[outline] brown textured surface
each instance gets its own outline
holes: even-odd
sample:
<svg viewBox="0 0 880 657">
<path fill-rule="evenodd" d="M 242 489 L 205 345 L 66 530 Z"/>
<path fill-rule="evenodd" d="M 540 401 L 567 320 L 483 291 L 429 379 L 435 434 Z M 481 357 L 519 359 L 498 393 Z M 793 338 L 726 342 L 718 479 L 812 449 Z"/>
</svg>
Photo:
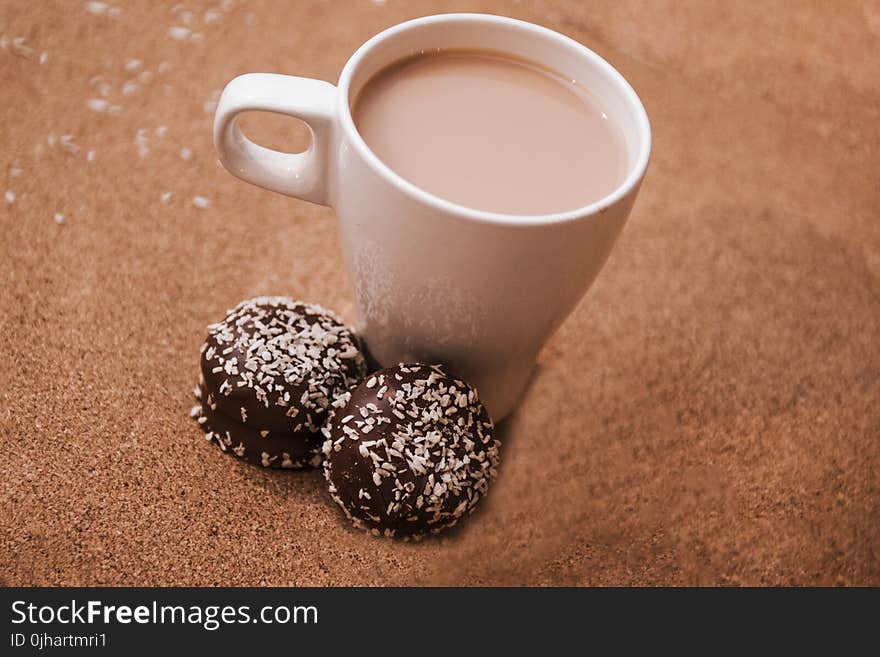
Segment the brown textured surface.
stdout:
<svg viewBox="0 0 880 657">
<path fill-rule="evenodd" d="M 0 192 L 15 191 L 15 204 L 0 203 L 0 575 L 6 584 L 880 584 L 880 75 L 880 5 L 875 0 L 847 3 L 579 3 L 281 2 L 250 0 L 203 27 L 204 3 L 188 3 L 205 41 L 182 44 L 167 38 L 166 29 L 182 20 L 155 2 L 126 3 L 119 19 L 90 15 L 76 2 L 33 3 L 1 1 L 0 34 L 26 37 L 37 52 L 31 61 L 0 49 Z M 629 224 L 598 282 L 546 349 L 527 397 L 506 430 L 501 477 L 485 506 L 460 532 L 416 546 L 376 540 L 349 529 L 328 500 L 319 473 L 264 472 L 220 455 L 187 417 L 204 327 L 241 299 L 259 294 L 290 294 L 351 314 L 351 298 L 343 280 L 331 210 L 276 196 L 239 182 L 216 166 L 204 102 L 231 77 L 246 70 L 288 72 L 334 80 L 348 55 L 367 37 L 398 21 L 443 9 L 486 10 L 540 22 L 581 40 L 617 65 L 643 97 L 656 132 L 652 165 Z M 129 98 L 120 94 L 128 58 L 140 58 L 153 73 L 163 60 L 174 67 Z M 124 111 L 117 117 L 86 110 L 91 75 L 104 74 Z M 297 140 L 283 120 L 250 121 L 252 134 L 279 146 Z M 141 159 L 134 142 L 137 129 L 170 128 Z M 47 146 L 47 134 L 76 134 L 79 154 Z M 212 199 L 210 210 L 191 206 L 195 193 Z M 190 162 L 178 157 L 182 146 L 194 151 Z M 24 171 L 18 179 L 7 174 L 14 162 Z M 158 202 L 165 190 L 175 192 L 169 205 Z"/>
</svg>

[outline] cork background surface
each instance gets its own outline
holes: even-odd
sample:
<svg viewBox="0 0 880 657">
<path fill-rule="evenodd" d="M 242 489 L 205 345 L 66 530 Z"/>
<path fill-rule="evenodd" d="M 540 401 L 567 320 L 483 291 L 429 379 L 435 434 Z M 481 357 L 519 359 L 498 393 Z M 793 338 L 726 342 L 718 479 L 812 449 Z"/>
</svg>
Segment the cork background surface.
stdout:
<svg viewBox="0 0 880 657">
<path fill-rule="evenodd" d="M 880 585 L 880 2 L 413 2 L 248 0 L 174 3 L 0 0 L 0 441 L 0 584 L 110 585 L 741 584 Z M 534 21 L 578 39 L 608 59 L 630 80 L 647 107 L 654 132 L 653 161 L 630 220 L 598 281 L 548 346 L 518 412 L 504 426 L 501 476 L 481 510 L 461 529 L 418 545 L 374 539 L 350 528 L 329 500 L 319 473 L 266 471 L 237 462 L 207 444 L 188 414 L 205 327 L 244 297 L 280 293 L 323 304 L 352 319 L 352 295 L 344 282 L 332 210 L 266 192 L 233 178 L 218 166 L 210 137 L 214 95 L 239 72 L 270 71 L 335 80 L 348 56 L 370 35 L 407 18 L 451 10 L 486 11 Z M 252 136 L 275 148 L 303 146 L 303 129 L 277 117 L 247 116 L 244 125 Z"/>
</svg>

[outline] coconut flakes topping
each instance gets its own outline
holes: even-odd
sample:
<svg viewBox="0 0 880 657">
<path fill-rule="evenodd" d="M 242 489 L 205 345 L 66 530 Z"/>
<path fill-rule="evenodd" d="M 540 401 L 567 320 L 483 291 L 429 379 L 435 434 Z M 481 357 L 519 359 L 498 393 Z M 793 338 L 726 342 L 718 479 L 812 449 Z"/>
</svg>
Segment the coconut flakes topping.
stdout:
<svg viewBox="0 0 880 657">
<path fill-rule="evenodd" d="M 436 532 L 453 525 L 472 510 L 497 474 L 499 443 L 493 436 L 493 428 L 475 390 L 463 382 L 448 376 L 440 366 L 402 365 L 384 372 L 382 387 L 377 389 L 378 378 L 374 376 L 354 391 L 338 422 L 331 418 L 328 439 L 324 444 L 325 472 L 332 496 L 356 525 L 366 529 L 381 529 L 385 535 L 419 534 L 425 529 Z M 354 422 L 358 430 L 351 428 L 351 418 L 361 418 Z M 366 498 L 361 491 L 370 491 Z"/>
</svg>

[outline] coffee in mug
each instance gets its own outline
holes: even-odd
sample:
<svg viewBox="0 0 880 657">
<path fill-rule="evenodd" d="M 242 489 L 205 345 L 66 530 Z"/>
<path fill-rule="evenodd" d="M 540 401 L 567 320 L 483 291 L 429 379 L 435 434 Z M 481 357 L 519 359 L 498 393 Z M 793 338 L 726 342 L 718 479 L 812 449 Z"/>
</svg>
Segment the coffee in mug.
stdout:
<svg viewBox="0 0 880 657">
<path fill-rule="evenodd" d="M 384 163 L 413 184 L 441 198 L 474 209 L 517 215 L 535 215 L 572 210 L 589 204 L 613 193 L 627 174 L 626 148 L 621 130 L 599 98 L 581 84 L 539 64 L 497 52 L 475 49 L 440 49 L 402 59 L 380 70 L 357 95 L 352 110 L 355 125 L 366 143 Z"/>
</svg>

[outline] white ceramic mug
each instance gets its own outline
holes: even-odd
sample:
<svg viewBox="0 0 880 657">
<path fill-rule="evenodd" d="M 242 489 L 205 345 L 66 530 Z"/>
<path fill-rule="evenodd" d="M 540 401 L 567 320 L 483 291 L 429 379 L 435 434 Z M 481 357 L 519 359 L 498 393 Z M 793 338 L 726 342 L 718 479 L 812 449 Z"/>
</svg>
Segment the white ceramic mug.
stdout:
<svg viewBox="0 0 880 657">
<path fill-rule="evenodd" d="M 236 176 L 267 189 L 336 208 L 344 257 L 355 292 L 361 332 L 373 356 L 385 367 L 400 362 L 441 362 L 475 385 L 495 421 L 508 416 L 525 388 L 541 347 L 577 304 L 602 267 L 627 218 L 648 163 L 651 138 L 647 114 L 633 89 L 610 64 L 576 41 L 534 24 L 491 15 L 443 14 L 409 21 L 385 30 L 362 45 L 346 63 L 336 87 L 325 81 L 273 74 L 247 74 L 230 81 L 220 98 L 214 122 L 214 140 L 222 163 Z M 600 97 L 624 132 L 629 168 L 624 182 L 607 198 L 569 212 L 537 216 L 514 216 L 474 210 L 436 197 L 403 179 L 373 154 L 357 131 L 350 110 L 352 101 L 371 76 L 390 63 L 422 51 L 455 47 L 492 49 L 536 61 L 578 82 Z M 307 151 L 296 154 L 282 153 L 253 144 L 236 126 L 236 115 L 251 110 L 272 111 L 302 119 L 310 128 L 313 142 Z M 535 128 L 540 129 L 541 116 L 535 116 Z"/>
</svg>

